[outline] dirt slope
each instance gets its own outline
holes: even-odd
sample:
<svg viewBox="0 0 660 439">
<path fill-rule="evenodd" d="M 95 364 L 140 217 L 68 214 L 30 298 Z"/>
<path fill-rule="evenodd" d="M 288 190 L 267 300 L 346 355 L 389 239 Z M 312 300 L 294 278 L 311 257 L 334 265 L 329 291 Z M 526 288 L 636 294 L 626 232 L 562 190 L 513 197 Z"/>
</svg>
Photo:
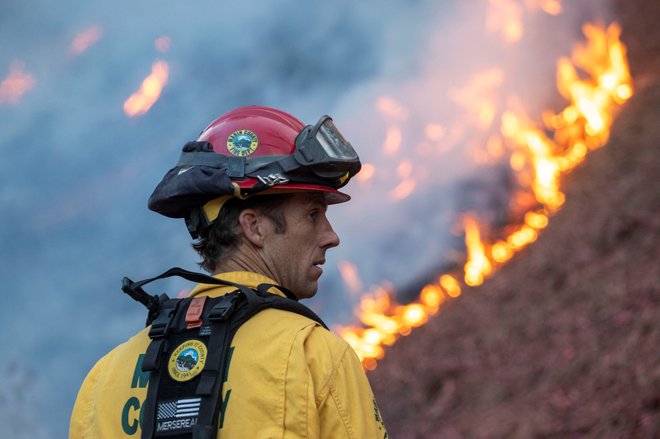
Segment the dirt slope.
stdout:
<svg viewBox="0 0 660 439">
<path fill-rule="evenodd" d="M 616 121 L 609 144 L 591 155 L 585 164 L 562 180 L 568 201 L 536 243 L 529 247 L 483 285 L 446 305 L 436 318 L 392 347 L 377 369 L 369 375 L 392 438 L 660 438 L 660 25 L 660 2 L 641 0 L 618 2 L 618 21 L 623 25 L 623 40 L 628 46 L 637 92 Z"/>
</svg>

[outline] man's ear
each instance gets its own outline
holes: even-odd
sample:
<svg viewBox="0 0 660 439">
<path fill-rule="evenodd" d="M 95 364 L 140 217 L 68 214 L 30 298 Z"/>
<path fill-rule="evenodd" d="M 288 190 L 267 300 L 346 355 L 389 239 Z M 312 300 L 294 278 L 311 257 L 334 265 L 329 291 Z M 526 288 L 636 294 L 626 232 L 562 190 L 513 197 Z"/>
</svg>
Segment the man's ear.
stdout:
<svg viewBox="0 0 660 439">
<path fill-rule="evenodd" d="M 244 209 L 239 215 L 239 224 L 242 230 L 244 238 L 257 247 L 263 247 L 264 241 L 267 233 L 268 233 L 266 225 L 265 217 L 253 209 Z"/>
</svg>

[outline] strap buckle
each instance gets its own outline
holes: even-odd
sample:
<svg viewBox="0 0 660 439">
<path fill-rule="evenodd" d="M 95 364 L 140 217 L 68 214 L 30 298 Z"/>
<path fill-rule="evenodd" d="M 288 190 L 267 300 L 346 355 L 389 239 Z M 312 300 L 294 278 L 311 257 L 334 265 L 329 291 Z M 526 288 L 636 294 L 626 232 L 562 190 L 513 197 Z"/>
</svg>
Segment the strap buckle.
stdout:
<svg viewBox="0 0 660 439">
<path fill-rule="evenodd" d="M 175 314 L 180 301 L 176 299 L 172 300 L 169 300 L 163 304 L 157 316 L 151 324 L 151 328 L 149 332 L 149 338 L 154 339 L 165 337 L 169 331 L 173 317 Z"/>
<path fill-rule="evenodd" d="M 232 314 L 236 311 L 237 307 L 237 303 L 242 296 L 242 292 L 235 292 L 223 296 L 221 300 L 215 305 L 213 307 L 210 312 L 208 317 L 210 321 L 224 321 L 231 317 Z"/>
</svg>

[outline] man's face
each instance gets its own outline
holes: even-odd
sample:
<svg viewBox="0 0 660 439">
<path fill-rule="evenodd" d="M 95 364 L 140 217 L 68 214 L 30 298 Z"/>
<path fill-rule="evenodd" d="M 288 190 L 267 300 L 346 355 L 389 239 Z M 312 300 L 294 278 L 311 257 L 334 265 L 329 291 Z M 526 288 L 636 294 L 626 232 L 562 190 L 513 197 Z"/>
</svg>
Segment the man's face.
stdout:
<svg viewBox="0 0 660 439">
<path fill-rule="evenodd" d="M 299 299 L 312 297 L 316 294 L 318 287 L 318 280 L 323 272 L 320 267 L 325 261 L 325 250 L 339 245 L 339 239 L 326 217 L 327 204 L 323 195 L 318 193 L 296 193 L 284 205 L 283 212 L 286 223 L 285 233 L 270 233 L 263 247 L 263 256 L 277 282 L 281 285 L 291 290 Z"/>
</svg>

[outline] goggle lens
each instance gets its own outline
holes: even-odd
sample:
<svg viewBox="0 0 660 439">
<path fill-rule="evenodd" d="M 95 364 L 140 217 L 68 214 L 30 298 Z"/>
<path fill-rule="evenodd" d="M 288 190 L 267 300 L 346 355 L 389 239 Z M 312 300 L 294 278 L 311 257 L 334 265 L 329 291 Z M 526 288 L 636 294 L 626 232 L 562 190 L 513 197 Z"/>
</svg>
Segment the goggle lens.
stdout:
<svg viewBox="0 0 660 439">
<path fill-rule="evenodd" d="M 342 160 L 354 160 L 358 158 L 357 154 L 351 145 L 343 136 L 336 127 L 330 118 L 326 118 L 321 124 L 316 134 L 316 139 L 327 155 L 330 158 Z"/>
</svg>

